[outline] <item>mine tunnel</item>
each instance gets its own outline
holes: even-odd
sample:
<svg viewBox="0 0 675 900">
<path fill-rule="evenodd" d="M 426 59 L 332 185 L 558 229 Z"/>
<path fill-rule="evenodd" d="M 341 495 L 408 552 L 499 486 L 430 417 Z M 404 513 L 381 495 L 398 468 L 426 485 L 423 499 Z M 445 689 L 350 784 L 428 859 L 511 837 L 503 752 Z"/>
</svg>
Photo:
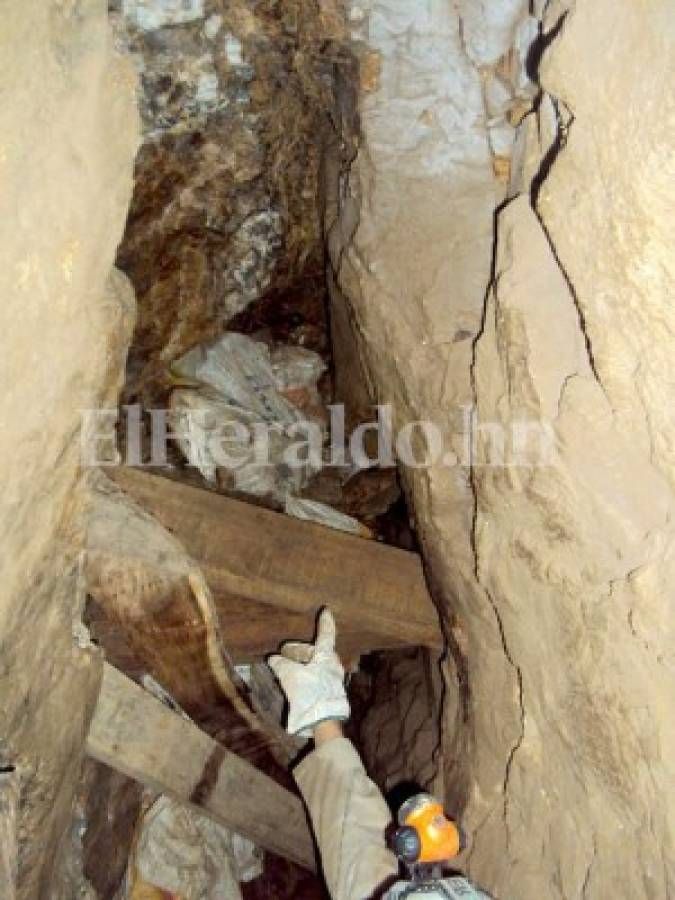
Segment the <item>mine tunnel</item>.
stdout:
<svg viewBox="0 0 675 900">
<path fill-rule="evenodd" d="M 2 588 L 0 602 L 0 900 L 356 900 L 418 896 L 507 900 L 666 900 L 675 896 L 675 762 L 672 585 L 675 579 L 674 263 L 670 249 L 675 102 L 670 88 L 675 26 L 668 0 L 165 0 L 26 0 L 5 5 L 0 33 L 4 65 L 0 162 L 3 190 Z"/>
</svg>

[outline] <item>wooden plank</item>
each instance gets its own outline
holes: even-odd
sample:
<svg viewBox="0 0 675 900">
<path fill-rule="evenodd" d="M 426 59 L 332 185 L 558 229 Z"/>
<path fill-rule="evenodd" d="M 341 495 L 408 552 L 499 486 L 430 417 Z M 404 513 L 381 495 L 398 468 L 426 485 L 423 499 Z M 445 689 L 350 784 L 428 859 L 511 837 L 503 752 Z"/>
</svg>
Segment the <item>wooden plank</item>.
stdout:
<svg viewBox="0 0 675 900">
<path fill-rule="evenodd" d="M 88 519 L 85 573 L 88 597 L 85 615 L 92 637 L 100 643 L 110 664 L 138 680 L 146 673 L 155 679 L 202 730 L 286 787 L 294 785 L 288 771 L 288 762 L 298 752 L 277 721 L 253 719 L 252 708 L 258 709 L 258 700 L 242 685 L 224 652 L 222 637 L 215 625 L 218 611 L 201 588 L 199 600 L 189 582 L 189 574 L 195 572 L 195 563 L 180 543 L 157 520 L 99 472 L 93 480 Z"/>
<path fill-rule="evenodd" d="M 286 640 L 309 641 L 313 639 L 315 627 L 313 617 L 248 600 L 222 595 L 214 598 L 219 617 L 223 646 L 235 664 L 250 663 L 263 660 Z M 97 603 L 90 603 L 87 609 L 87 624 L 96 641 L 104 648 L 109 661 L 129 675 L 147 670 L 147 665 L 137 668 L 138 661 L 129 645 L 128 632 L 132 627 L 144 643 L 144 650 L 149 651 L 149 639 L 142 623 L 115 620 Z M 402 646 L 402 641 L 374 632 L 360 629 L 352 623 L 342 622 L 337 641 L 337 650 L 344 663 L 348 664 L 363 655 L 378 650 L 394 649 Z M 203 642 L 204 626 L 198 622 L 180 626 L 155 622 L 152 631 L 161 643 L 167 656 L 167 666 L 177 667 L 171 650 L 177 643 L 182 646 L 181 659 L 186 656 L 186 641 L 198 638 Z M 91 589 L 100 598 L 99 590 L 95 584 Z"/>
<path fill-rule="evenodd" d="M 172 532 L 200 565 L 221 609 L 224 631 L 227 636 L 227 598 L 283 609 L 304 616 L 308 635 L 317 611 L 328 604 L 335 614 L 339 630 L 367 633 L 380 637 L 372 648 L 397 644 L 423 645 L 439 648 L 443 646 L 437 613 L 427 590 L 420 556 L 287 516 L 139 470 L 124 468 L 108 470 L 114 481 Z M 259 628 L 266 629 L 267 619 L 261 618 Z"/>
<path fill-rule="evenodd" d="M 313 844 L 302 802 L 287 790 L 212 739 L 191 722 L 172 711 L 112 666 L 105 664 L 101 690 L 85 748 L 91 757 L 152 788 L 171 795 L 208 815 L 221 824 L 249 838 L 262 848 L 287 858 L 313 871 L 316 867 Z"/>
<path fill-rule="evenodd" d="M 221 633 L 228 653 L 236 663 L 260 661 L 287 640 L 311 641 L 314 637 L 315 627 L 313 616 L 299 613 L 251 600 L 222 595 L 214 598 L 219 613 Z M 366 653 L 400 647 L 401 641 L 374 631 L 366 631 L 353 622 L 342 621 L 338 635 L 337 650 L 343 662 L 347 663 Z"/>
<path fill-rule="evenodd" d="M 222 597 L 215 600 L 219 615 L 223 646 L 235 664 L 251 663 L 263 660 L 286 640 L 312 641 L 314 634 L 314 621 L 308 616 L 270 607 L 256 602 Z M 87 612 L 87 624 L 96 641 L 104 648 L 111 662 L 128 674 L 136 674 L 134 656 L 128 643 L 126 631 L 119 622 L 112 621 L 97 604 L 91 604 Z M 376 633 L 342 628 L 338 637 L 337 649 L 342 661 L 348 662 L 370 652 L 401 647 L 401 642 Z M 156 625 L 154 630 L 167 648 L 186 639 L 186 627 Z M 189 631 L 196 635 L 203 635 L 206 629 L 200 624 L 192 624 Z"/>
<path fill-rule="evenodd" d="M 19 865 L 19 842 L 18 837 L 20 794 L 20 774 L 12 767 L 0 770 L 0 896 L 5 900 L 15 900 L 16 896 Z"/>
</svg>

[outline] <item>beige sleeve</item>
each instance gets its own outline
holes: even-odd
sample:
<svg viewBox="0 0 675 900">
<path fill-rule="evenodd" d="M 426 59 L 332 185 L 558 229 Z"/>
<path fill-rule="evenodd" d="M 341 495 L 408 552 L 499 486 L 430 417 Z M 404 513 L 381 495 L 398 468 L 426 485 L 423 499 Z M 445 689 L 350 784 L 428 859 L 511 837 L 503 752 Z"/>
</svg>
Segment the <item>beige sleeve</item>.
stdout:
<svg viewBox="0 0 675 900">
<path fill-rule="evenodd" d="M 350 741 L 345 738 L 337 738 L 326 743 L 309 755 L 295 770 L 294 774 L 309 811 L 322 860 L 323 870 L 332 900 L 365 900 L 398 872 L 398 862 L 386 846 L 385 831 L 391 820 L 389 810 L 378 788 L 367 776 L 360 758 Z"/>
</svg>

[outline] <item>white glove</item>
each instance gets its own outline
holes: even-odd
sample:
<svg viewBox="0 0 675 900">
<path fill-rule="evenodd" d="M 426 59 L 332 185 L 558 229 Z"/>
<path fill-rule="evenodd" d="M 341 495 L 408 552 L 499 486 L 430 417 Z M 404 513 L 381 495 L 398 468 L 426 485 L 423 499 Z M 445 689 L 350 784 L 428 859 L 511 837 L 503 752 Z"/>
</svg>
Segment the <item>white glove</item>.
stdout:
<svg viewBox="0 0 675 900">
<path fill-rule="evenodd" d="M 313 726 L 327 719 L 343 721 L 348 720 L 350 709 L 344 686 L 344 670 L 335 650 L 336 627 L 332 614 L 328 609 L 324 609 L 319 618 L 317 634 L 314 644 L 306 643 L 288 642 L 281 646 L 280 654 L 269 658 L 268 663 L 280 683 L 289 703 L 289 711 L 287 727 L 288 732 L 303 737 L 311 737 Z"/>
</svg>

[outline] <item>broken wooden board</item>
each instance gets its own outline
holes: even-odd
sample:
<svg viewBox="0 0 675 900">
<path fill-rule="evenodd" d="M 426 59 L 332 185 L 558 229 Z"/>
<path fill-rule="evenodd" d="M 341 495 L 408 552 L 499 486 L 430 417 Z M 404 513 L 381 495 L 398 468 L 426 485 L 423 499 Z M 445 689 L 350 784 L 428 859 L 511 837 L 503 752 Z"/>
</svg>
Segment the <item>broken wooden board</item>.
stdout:
<svg viewBox="0 0 675 900">
<path fill-rule="evenodd" d="M 311 639 L 316 615 L 321 606 L 330 606 L 337 620 L 340 649 L 346 657 L 406 644 L 441 648 L 443 643 L 437 613 L 426 587 L 420 556 L 346 534 L 139 470 L 122 468 L 108 470 L 114 481 L 176 537 L 202 569 L 217 604 L 226 646 L 234 648 L 238 659 L 257 658 L 276 649 L 281 639 Z"/>
<path fill-rule="evenodd" d="M 258 705 L 227 660 L 217 624 L 217 613 L 213 605 L 214 622 L 211 618 L 211 653 L 204 613 L 188 581 L 197 568 L 180 543 L 161 524 L 99 471 L 91 481 L 85 574 L 89 599 L 84 616 L 93 637 L 102 646 L 110 663 L 140 681 L 146 673 L 159 683 L 198 725 L 219 741 L 286 786 L 291 783 L 286 766 L 299 749 L 277 722 L 251 718 L 251 707 Z"/>
<path fill-rule="evenodd" d="M 211 738 L 190 721 L 171 710 L 113 667 L 106 664 L 100 693 L 85 747 L 91 757 L 155 790 L 168 794 L 202 811 L 221 824 L 250 839 L 261 847 L 295 862 L 312 871 L 316 868 L 313 843 L 301 800 Z"/>
</svg>

